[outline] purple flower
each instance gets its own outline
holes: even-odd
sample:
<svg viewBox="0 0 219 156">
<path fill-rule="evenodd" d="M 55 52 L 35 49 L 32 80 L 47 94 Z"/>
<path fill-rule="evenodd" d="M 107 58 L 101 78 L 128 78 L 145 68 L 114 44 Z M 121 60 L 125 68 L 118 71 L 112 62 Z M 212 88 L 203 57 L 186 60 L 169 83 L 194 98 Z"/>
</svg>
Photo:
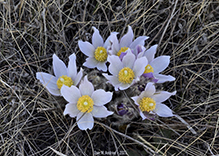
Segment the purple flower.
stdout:
<svg viewBox="0 0 219 156">
<path fill-rule="evenodd" d="M 134 101 L 137 106 L 138 106 L 140 114 L 143 120 L 147 118 L 148 114 L 157 114 L 158 116 L 165 117 L 169 117 L 174 116 L 171 109 L 167 106 L 164 104 L 161 103 L 165 101 L 172 95 L 176 95 L 176 91 L 170 93 L 166 91 L 162 91 L 156 92 L 155 87 L 153 83 L 149 82 L 146 86 L 145 89 L 139 96 L 131 97 Z"/>
<path fill-rule="evenodd" d="M 139 77 L 143 74 L 145 67 L 148 63 L 146 57 L 137 58 L 136 60 L 135 55 L 134 55 L 129 49 L 127 53 L 122 60 L 117 56 L 116 55 L 112 55 L 108 57 L 108 62 L 110 63 L 109 68 L 109 72 L 113 75 L 103 74 L 109 81 L 114 87 L 117 92 L 118 89 L 123 90 L 124 90 L 128 88 L 134 83 L 138 81 L 139 81 Z"/>
<path fill-rule="evenodd" d="M 117 37 L 118 32 L 112 32 L 110 36 L 111 47 L 109 51 L 109 52 L 111 55 L 115 55 L 119 56 L 123 53 L 126 53 L 129 48 L 134 54 L 136 54 L 138 49 L 137 47 L 140 46 L 144 46 L 145 43 L 144 43 L 147 38 L 148 40 L 148 37 L 146 36 L 140 36 L 133 41 L 134 37 L 133 31 L 131 27 L 132 26 L 128 26 L 128 30 L 127 34 L 126 34 L 121 38 L 120 43 Z"/>
<path fill-rule="evenodd" d="M 113 112 L 107 110 L 105 106 L 104 105 L 112 100 L 112 93 L 110 92 L 106 92 L 102 89 L 94 90 L 92 83 L 88 81 L 87 77 L 86 75 L 84 79 L 80 84 L 78 89 L 76 86 L 67 87 L 69 86 L 63 86 L 61 89 L 61 93 L 65 100 L 69 102 L 66 106 L 64 111 L 64 115 L 69 114 L 72 118 L 76 117 L 78 126 L 81 130 L 92 129 L 94 124 L 94 118 L 92 117 L 100 118 L 104 118 L 108 116 L 113 114 Z"/>
<path fill-rule="evenodd" d="M 42 72 L 38 72 L 36 73 L 36 77 L 48 90 L 52 95 L 59 96 L 61 95 L 60 92 L 61 87 L 64 85 L 70 86 L 75 85 L 76 87 L 80 81 L 83 75 L 83 71 L 81 68 L 79 73 L 77 73 L 76 61 L 76 57 L 75 54 L 70 55 L 69 58 L 68 69 L 66 66 L 63 61 L 58 58 L 54 53 L 53 56 L 53 68 L 55 76 L 52 75 L 47 73 Z"/>
<path fill-rule="evenodd" d="M 104 43 L 103 39 L 100 35 L 98 30 L 94 27 L 92 27 L 94 31 L 92 38 L 92 44 L 86 41 L 84 42 L 80 40 L 78 42 L 79 47 L 83 54 L 84 53 L 88 57 L 83 65 L 89 68 L 95 68 L 95 66 L 98 70 L 107 71 L 107 67 L 106 65 L 108 54 L 108 49 L 110 44 L 109 40 L 109 36 L 105 43 Z"/>
<path fill-rule="evenodd" d="M 174 81 L 175 79 L 174 77 L 170 75 L 166 75 L 160 74 L 159 73 L 165 70 L 168 66 L 170 62 L 170 56 L 165 56 L 165 55 L 154 58 L 156 53 L 157 45 L 155 45 L 153 46 L 147 50 L 146 50 L 142 56 L 143 58 L 145 55 L 148 60 L 148 64 L 145 68 L 145 70 L 143 76 L 145 77 L 152 78 L 153 81 L 157 83 L 163 83 L 167 81 Z"/>
<path fill-rule="evenodd" d="M 129 110 L 128 106 L 124 105 L 126 104 L 120 103 L 122 104 L 118 104 L 117 107 L 117 113 L 121 116 L 126 115 L 124 114 L 128 113 L 128 108 Z"/>
</svg>

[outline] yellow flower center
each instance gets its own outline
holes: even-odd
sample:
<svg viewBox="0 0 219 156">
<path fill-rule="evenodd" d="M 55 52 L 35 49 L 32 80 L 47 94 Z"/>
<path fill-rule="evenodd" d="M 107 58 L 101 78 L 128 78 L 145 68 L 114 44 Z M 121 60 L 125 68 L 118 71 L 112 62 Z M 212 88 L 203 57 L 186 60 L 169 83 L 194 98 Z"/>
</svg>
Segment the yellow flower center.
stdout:
<svg viewBox="0 0 219 156">
<path fill-rule="evenodd" d="M 103 47 L 97 47 L 94 53 L 94 56 L 97 61 L 102 62 L 106 61 L 107 59 L 108 53 L 107 55 L 107 50 Z"/>
<path fill-rule="evenodd" d="M 149 112 L 150 111 L 154 110 L 156 106 L 156 102 L 151 98 L 147 97 L 143 97 L 140 101 L 139 105 L 140 103 L 140 106 L 139 107 L 142 112 L 145 111 Z"/>
<path fill-rule="evenodd" d="M 86 112 L 89 113 L 93 110 L 93 107 L 94 103 L 91 97 L 87 95 L 84 95 L 80 97 L 77 102 L 77 106 L 78 110 L 84 113 Z"/>
<path fill-rule="evenodd" d="M 144 74 L 154 72 L 153 67 L 152 66 L 148 64 L 145 68 Z"/>
<path fill-rule="evenodd" d="M 126 52 L 128 49 L 128 47 L 121 47 L 121 49 L 117 52 L 117 56 L 120 56 L 122 52 Z"/>
<path fill-rule="evenodd" d="M 59 77 L 56 83 L 57 83 L 57 86 L 60 90 L 62 86 L 65 85 L 69 87 L 73 85 L 74 83 L 71 78 L 65 75 L 63 75 Z"/>
<path fill-rule="evenodd" d="M 133 71 L 133 70 L 128 67 L 124 67 L 124 68 L 120 70 L 118 76 L 118 80 L 123 83 L 127 83 L 125 84 L 130 83 L 133 81 L 133 80 L 135 76 L 134 72 Z"/>
</svg>

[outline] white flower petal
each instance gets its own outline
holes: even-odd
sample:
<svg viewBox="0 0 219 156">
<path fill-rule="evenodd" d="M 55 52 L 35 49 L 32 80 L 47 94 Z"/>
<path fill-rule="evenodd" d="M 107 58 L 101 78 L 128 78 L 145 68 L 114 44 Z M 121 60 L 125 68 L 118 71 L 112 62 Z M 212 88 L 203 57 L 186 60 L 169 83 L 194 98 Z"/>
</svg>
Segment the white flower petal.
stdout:
<svg viewBox="0 0 219 156">
<path fill-rule="evenodd" d="M 102 74 L 109 82 L 110 83 L 113 85 L 116 91 L 118 90 L 118 86 L 122 83 L 120 82 L 119 82 L 117 77 L 115 76 L 111 76 L 107 74 Z"/>
<path fill-rule="evenodd" d="M 54 73 L 56 77 L 59 77 L 63 75 L 67 75 L 67 68 L 63 61 L 58 58 L 54 53 L 53 56 L 53 67 Z"/>
<path fill-rule="evenodd" d="M 146 86 L 144 91 L 141 93 L 139 97 L 140 97 L 141 100 L 143 97 L 152 97 L 156 91 L 154 84 L 155 83 L 149 82 Z"/>
<path fill-rule="evenodd" d="M 171 96 L 176 94 L 176 91 L 172 92 L 172 93 L 165 91 L 162 91 L 155 93 L 152 97 L 155 101 L 160 103 L 165 101 Z"/>
<path fill-rule="evenodd" d="M 154 72 L 154 76 L 156 80 L 157 79 L 159 80 L 155 83 L 163 83 L 169 81 L 175 81 L 175 78 L 173 76 L 169 75 L 155 74 Z"/>
<path fill-rule="evenodd" d="M 76 55 L 74 53 L 69 56 L 68 69 L 68 76 L 72 78 L 73 82 L 75 80 L 77 73 L 76 59 Z"/>
<path fill-rule="evenodd" d="M 149 81 L 145 88 L 145 91 L 148 92 L 152 95 L 156 92 L 155 86 L 154 83 L 150 82 Z"/>
<path fill-rule="evenodd" d="M 110 63 L 109 68 L 109 72 L 114 75 L 117 75 L 119 72 L 123 67 L 123 65 L 119 57 L 115 55 L 111 55 L 113 56 L 108 56 L 108 62 Z"/>
<path fill-rule="evenodd" d="M 134 81 L 132 83 L 128 84 L 122 83 L 118 85 L 118 87 L 120 90 L 124 90 L 129 88 L 133 83 Z"/>
<path fill-rule="evenodd" d="M 81 68 L 78 74 L 77 74 L 75 79 L 74 80 L 74 85 L 77 86 L 81 80 L 81 79 L 83 75 L 83 69 Z"/>
<path fill-rule="evenodd" d="M 139 96 L 133 96 L 135 97 L 131 97 L 131 98 L 138 107 L 140 105 L 138 104 L 140 100 Z"/>
<path fill-rule="evenodd" d="M 77 114 L 81 111 L 78 110 L 77 105 L 76 103 L 68 103 L 65 107 L 65 109 L 63 113 L 64 115 L 69 114 L 69 116 L 73 118 L 77 116 Z"/>
<path fill-rule="evenodd" d="M 137 58 L 143 57 L 143 56 L 146 49 L 144 46 L 138 45 L 137 46 L 134 50 L 133 48 L 133 54 L 138 57 L 135 58 Z"/>
<path fill-rule="evenodd" d="M 127 34 L 126 34 L 121 38 L 120 43 L 120 47 L 129 47 L 133 40 L 134 36 L 133 31 L 131 27 L 132 26 L 128 26 L 128 30 Z"/>
<path fill-rule="evenodd" d="M 96 66 L 99 71 L 103 71 L 106 72 L 107 70 L 106 62 L 98 62 L 97 66 Z"/>
<path fill-rule="evenodd" d="M 52 95 L 57 96 L 61 96 L 60 90 L 58 89 L 52 89 L 47 87 L 47 89 Z"/>
<path fill-rule="evenodd" d="M 135 61 L 135 56 L 131 51 L 129 48 L 127 51 L 127 54 L 123 57 L 122 61 L 123 65 L 123 67 L 128 67 L 132 69 L 134 65 Z"/>
<path fill-rule="evenodd" d="M 89 57 L 85 60 L 87 61 L 82 65 L 88 67 L 89 68 L 93 68 L 97 67 L 97 65 L 99 62 L 93 57 Z"/>
<path fill-rule="evenodd" d="M 91 96 L 94 91 L 94 88 L 92 83 L 88 81 L 87 76 L 87 74 L 84 78 L 84 80 L 82 80 L 80 85 L 79 86 L 80 92 L 81 90 L 81 95 L 86 95 Z"/>
<path fill-rule="evenodd" d="M 86 41 L 84 42 L 80 40 L 78 42 L 79 47 L 82 52 L 83 53 L 87 56 L 92 57 L 94 56 L 95 49 L 94 46 L 90 43 Z"/>
<path fill-rule="evenodd" d="M 102 75 L 113 85 L 118 85 L 122 82 L 119 82 L 117 77 L 115 76 L 113 76 L 106 74 L 103 73 Z"/>
<path fill-rule="evenodd" d="M 171 109 L 167 106 L 161 103 L 156 103 L 156 107 L 155 110 L 153 110 L 158 116 L 165 117 L 170 117 L 174 116 Z"/>
<path fill-rule="evenodd" d="M 130 47 L 129 45 L 130 49 L 135 49 L 136 47 L 136 46 L 140 45 L 144 46 L 145 44 L 145 40 L 149 38 L 150 37 L 144 36 L 140 36 L 134 40 L 130 45 Z"/>
<path fill-rule="evenodd" d="M 113 112 L 106 110 L 108 109 L 104 106 L 93 106 L 93 108 L 92 112 L 91 112 L 94 117 L 99 118 L 104 118 L 108 116 L 113 114 Z"/>
<path fill-rule="evenodd" d="M 98 29 L 97 29 L 94 27 L 92 27 L 94 31 L 94 32 L 92 36 L 92 43 L 95 49 L 99 46 L 103 46 L 103 39 L 100 34 Z"/>
<path fill-rule="evenodd" d="M 47 73 L 41 72 L 37 72 L 36 74 L 36 78 L 43 84 L 52 95 L 57 96 L 61 96 L 60 91 L 57 86 L 56 81 L 57 83 L 58 78 L 54 77 L 54 76 Z"/>
<path fill-rule="evenodd" d="M 110 39 L 109 39 L 111 43 L 111 50 L 109 51 L 111 55 L 116 55 L 117 53 L 120 49 L 119 42 L 117 38 L 117 34 L 119 33 L 115 32 L 112 32 L 110 36 Z"/>
<path fill-rule="evenodd" d="M 81 112 L 77 115 L 77 120 L 76 118 L 78 126 L 81 130 L 91 129 L 90 130 L 92 129 L 94 125 L 94 121 L 93 117 L 91 113 L 85 113 L 85 114 Z"/>
<path fill-rule="evenodd" d="M 107 49 L 107 52 L 108 50 L 111 45 L 111 40 L 110 42 L 111 38 L 111 34 L 106 40 L 104 43 L 103 47 L 106 49 Z"/>
<path fill-rule="evenodd" d="M 38 72 L 36 73 L 36 77 L 39 81 L 40 80 L 41 83 L 46 87 L 54 90 L 58 89 L 56 82 L 57 82 L 58 78 L 57 78 L 50 74 L 42 72 Z"/>
<path fill-rule="evenodd" d="M 69 87 L 64 85 L 63 85 L 60 91 L 62 96 L 66 99 L 65 100 L 69 102 L 70 103 L 77 103 L 78 100 L 81 96 L 81 94 L 78 88 L 74 86 Z"/>
<path fill-rule="evenodd" d="M 142 118 L 142 120 L 145 120 L 147 118 L 140 109 L 139 112 L 139 113 Z"/>
<path fill-rule="evenodd" d="M 155 46 L 151 46 L 149 49 L 145 51 L 144 56 L 146 56 L 148 60 L 149 65 L 150 63 L 154 58 L 156 53 L 157 47 L 159 45 L 153 45 Z"/>
<path fill-rule="evenodd" d="M 60 91 L 58 88 L 56 83 L 58 78 L 57 78 L 52 75 L 45 73 L 41 72 L 37 72 L 36 75 L 37 79 L 40 80 L 40 81 L 52 95 L 57 96 L 61 96 Z"/>
<path fill-rule="evenodd" d="M 159 73 L 166 69 L 168 66 L 170 62 L 170 56 L 160 56 L 156 58 L 151 62 L 150 63 L 150 64 L 153 68 L 154 69 L 154 73 Z"/>
<path fill-rule="evenodd" d="M 110 92 L 106 92 L 102 89 L 97 89 L 99 90 L 95 90 L 91 96 L 92 100 L 93 98 L 94 104 L 94 105 L 98 106 L 102 106 L 107 103 L 111 101 L 112 97 L 112 93 Z"/>
<path fill-rule="evenodd" d="M 137 77 L 141 76 L 144 72 L 145 68 L 148 63 L 147 58 L 145 57 L 140 57 L 142 58 L 137 58 L 134 64 L 133 70 L 135 74 L 135 77 Z"/>
</svg>

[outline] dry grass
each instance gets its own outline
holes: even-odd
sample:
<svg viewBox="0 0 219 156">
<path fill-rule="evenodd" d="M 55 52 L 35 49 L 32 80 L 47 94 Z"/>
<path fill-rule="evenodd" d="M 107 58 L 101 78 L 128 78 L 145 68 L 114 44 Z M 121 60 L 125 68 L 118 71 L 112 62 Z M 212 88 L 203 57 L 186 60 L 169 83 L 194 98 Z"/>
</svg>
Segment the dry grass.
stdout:
<svg viewBox="0 0 219 156">
<path fill-rule="evenodd" d="M 194 156 L 211 155 L 219 155 L 219 145 L 218 131 L 219 119 L 219 43 L 219 1 L 213 0 L 180 1 L 156 0 L 116 1 L 106 0 L 77 0 L 67 1 L 59 0 L 37 1 L 0 0 L 0 43 L 1 47 L 0 62 L 0 155 L 10 156 L 15 155 L 41 156 L 58 155 L 98 155 L 98 152 L 118 151 L 116 155 L 137 155 L 141 156 L 148 155 L 190 155 Z M 166 83 L 161 86 L 163 90 L 171 91 L 176 90 L 178 94 L 165 102 L 180 117 L 160 118 L 154 121 L 142 121 L 139 117 L 127 122 L 116 124 L 113 117 L 101 120 L 96 120 L 95 127 L 90 131 L 81 131 L 75 124 L 75 119 L 62 115 L 66 102 L 61 98 L 52 96 L 35 78 L 35 72 L 40 71 L 52 73 L 52 54 L 56 53 L 67 64 L 69 54 L 77 53 L 77 63 L 80 67 L 85 59 L 84 55 L 80 52 L 77 43 L 79 39 L 90 41 L 93 26 L 97 27 L 105 39 L 113 31 L 119 31 L 121 36 L 126 32 L 128 24 L 132 26 L 136 37 L 144 35 L 151 37 L 146 43 L 148 47 L 155 44 L 160 44 L 156 55 L 171 55 L 171 66 L 164 72 L 177 78 L 175 82 Z"/>
</svg>

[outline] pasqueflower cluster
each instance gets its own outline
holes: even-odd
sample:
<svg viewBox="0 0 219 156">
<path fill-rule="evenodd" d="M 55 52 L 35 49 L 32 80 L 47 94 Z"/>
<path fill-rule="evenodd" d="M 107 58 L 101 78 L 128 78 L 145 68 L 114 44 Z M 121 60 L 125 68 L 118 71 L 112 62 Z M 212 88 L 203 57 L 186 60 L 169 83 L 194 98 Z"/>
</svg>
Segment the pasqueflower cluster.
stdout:
<svg viewBox="0 0 219 156">
<path fill-rule="evenodd" d="M 110 85 L 114 88 L 110 91 L 106 91 L 103 89 L 96 89 L 89 79 L 88 81 L 88 76 L 84 74 L 82 67 L 81 66 L 79 73 L 76 63 L 76 54 L 69 55 L 69 59 L 68 66 L 54 54 L 53 57 L 53 66 L 54 76 L 50 74 L 42 72 L 37 72 L 36 77 L 53 96 L 61 96 L 69 103 L 65 106 L 64 115 L 68 115 L 73 118 L 76 117 L 78 127 L 82 130 L 92 129 L 94 125 L 94 118 L 104 118 L 113 114 L 113 111 L 108 111 L 105 105 L 111 102 L 113 99 L 113 94 L 123 91 L 129 91 L 143 82 L 144 89 L 137 92 L 132 92 L 128 98 L 132 99 L 135 104 L 136 108 L 131 110 L 136 110 L 143 120 L 149 118 L 149 115 L 157 115 L 163 117 L 170 117 L 174 115 L 171 109 L 161 102 L 166 101 L 171 95 L 175 95 L 176 91 L 171 93 L 166 91 L 156 91 L 156 83 L 162 83 L 175 80 L 174 76 L 161 74 L 168 66 L 170 62 L 170 56 L 161 56 L 155 57 L 157 49 L 157 45 L 152 46 L 148 49 L 145 48 L 145 41 L 149 38 L 146 36 L 140 36 L 134 39 L 134 34 L 131 26 L 128 26 L 128 32 L 119 40 L 117 37 L 118 32 L 112 32 L 108 38 L 105 41 L 100 34 L 99 30 L 93 27 L 94 32 L 92 36 L 92 43 L 85 41 L 79 40 L 78 43 L 79 48 L 82 53 L 87 56 L 86 60 L 83 64 L 84 68 L 90 68 L 91 71 L 97 69 L 102 74 L 102 78 L 107 80 L 106 85 Z M 121 117 L 129 111 L 123 109 L 130 107 L 120 103 L 119 110 L 115 110 Z"/>
</svg>

